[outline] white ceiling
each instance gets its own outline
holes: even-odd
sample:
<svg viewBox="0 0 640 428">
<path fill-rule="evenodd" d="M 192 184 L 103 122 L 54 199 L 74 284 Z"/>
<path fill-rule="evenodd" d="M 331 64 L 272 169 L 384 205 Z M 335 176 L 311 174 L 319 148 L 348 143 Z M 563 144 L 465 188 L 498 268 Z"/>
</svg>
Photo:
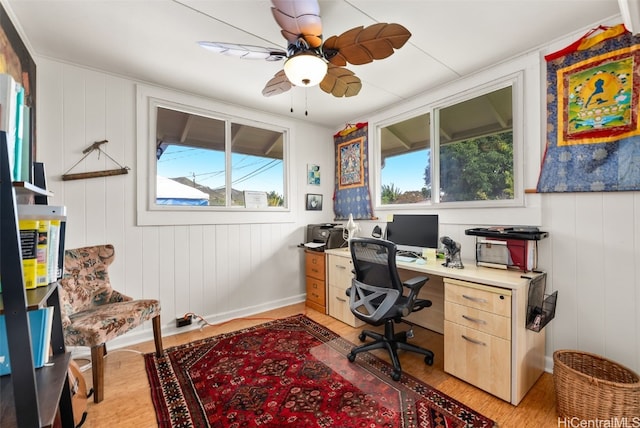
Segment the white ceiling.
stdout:
<svg viewBox="0 0 640 428">
<path fill-rule="evenodd" d="M 266 0 L 2 0 L 35 56 L 45 56 L 163 86 L 203 95 L 210 98 L 335 127 L 467 74 L 543 45 L 562 36 L 617 18 L 619 11 L 618 0 L 320 0 L 324 39 L 355 27 L 380 22 L 397 22 L 413 33 L 407 44 L 389 58 L 360 66 L 348 66 L 362 81 L 364 87 L 356 97 L 336 98 L 316 88 L 295 88 L 284 94 L 266 98 L 261 93 L 265 83 L 281 69 L 283 63 L 240 59 L 216 54 L 200 47 L 196 42 L 203 40 L 286 48 L 286 42 L 270 12 L 271 2 Z"/>
</svg>

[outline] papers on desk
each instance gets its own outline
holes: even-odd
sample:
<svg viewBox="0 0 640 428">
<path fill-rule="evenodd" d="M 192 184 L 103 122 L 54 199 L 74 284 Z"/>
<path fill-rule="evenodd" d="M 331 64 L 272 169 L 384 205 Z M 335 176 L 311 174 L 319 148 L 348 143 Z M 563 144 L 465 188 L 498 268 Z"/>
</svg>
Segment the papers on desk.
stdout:
<svg viewBox="0 0 640 428">
<path fill-rule="evenodd" d="M 309 242 L 307 243 L 302 244 L 307 248 L 315 249 L 318 248 L 325 246 L 325 243 Z"/>
</svg>

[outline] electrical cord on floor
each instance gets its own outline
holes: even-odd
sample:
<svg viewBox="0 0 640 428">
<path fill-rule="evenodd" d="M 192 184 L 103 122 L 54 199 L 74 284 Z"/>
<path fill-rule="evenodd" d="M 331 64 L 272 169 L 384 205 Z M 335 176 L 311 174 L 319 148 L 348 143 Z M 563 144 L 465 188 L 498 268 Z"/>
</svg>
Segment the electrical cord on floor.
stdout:
<svg viewBox="0 0 640 428">
<path fill-rule="evenodd" d="M 274 321 L 280 318 L 266 317 L 244 317 L 236 318 L 225 321 L 218 323 L 210 323 L 202 316 L 193 312 L 189 312 L 184 314 L 183 319 L 187 320 L 189 318 L 198 320 L 199 328 L 200 332 L 206 327 L 221 326 L 231 322 L 239 320 L 260 321 Z M 306 306 L 305 309 L 301 314 L 306 316 Z"/>
</svg>

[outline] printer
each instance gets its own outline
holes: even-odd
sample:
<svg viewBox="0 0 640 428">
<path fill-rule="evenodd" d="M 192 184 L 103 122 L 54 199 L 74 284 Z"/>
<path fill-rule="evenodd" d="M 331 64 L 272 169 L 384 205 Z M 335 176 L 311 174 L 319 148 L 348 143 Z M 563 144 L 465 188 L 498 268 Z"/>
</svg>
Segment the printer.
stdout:
<svg viewBox="0 0 640 428">
<path fill-rule="evenodd" d="M 324 223 L 322 224 L 309 224 L 306 229 L 305 245 L 306 248 L 318 251 L 323 251 L 327 249 L 339 248 L 348 246 L 345 237 L 345 231 L 343 227 L 335 223 Z"/>
</svg>

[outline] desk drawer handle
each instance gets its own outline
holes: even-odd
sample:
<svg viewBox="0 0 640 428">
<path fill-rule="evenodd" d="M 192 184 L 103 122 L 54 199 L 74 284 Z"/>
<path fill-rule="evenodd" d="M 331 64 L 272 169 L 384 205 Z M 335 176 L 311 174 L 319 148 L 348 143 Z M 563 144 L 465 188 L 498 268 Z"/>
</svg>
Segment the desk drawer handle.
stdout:
<svg viewBox="0 0 640 428">
<path fill-rule="evenodd" d="M 478 303 L 488 303 L 488 300 L 480 298 L 478 298 L 466 295 L 463 294 L 462 297 L 471 301 Z"/>
<path fill-rule="evenodd" d="M 335 264 L 336 268 L 341 269 L 346 269 L 346 267 L 342 265 L 336 265 Z"/>
<path fill-rule="evenodd" d="M 337 297 L 336 298 L 337 300 L 344 303 L 346 302 L 346 299 L 341 298 Z"/>
<path fill-rule="evenodd" d="M 463 318 L 471 322 L 479 324 L 485 324 L 486 326 L 487 322 L 485 320 L 477 319 L 470 317 L 466 315 L 462 315 L 462 319 Z"/>
<path fill-rule="evenodd" d="M 485 346 L 487 346 L 486 343 L 483 342 L 478 340 L 472 339 L 464 335 L 461 335 L 462 338 L 474 344 Z"/>
</svg>

